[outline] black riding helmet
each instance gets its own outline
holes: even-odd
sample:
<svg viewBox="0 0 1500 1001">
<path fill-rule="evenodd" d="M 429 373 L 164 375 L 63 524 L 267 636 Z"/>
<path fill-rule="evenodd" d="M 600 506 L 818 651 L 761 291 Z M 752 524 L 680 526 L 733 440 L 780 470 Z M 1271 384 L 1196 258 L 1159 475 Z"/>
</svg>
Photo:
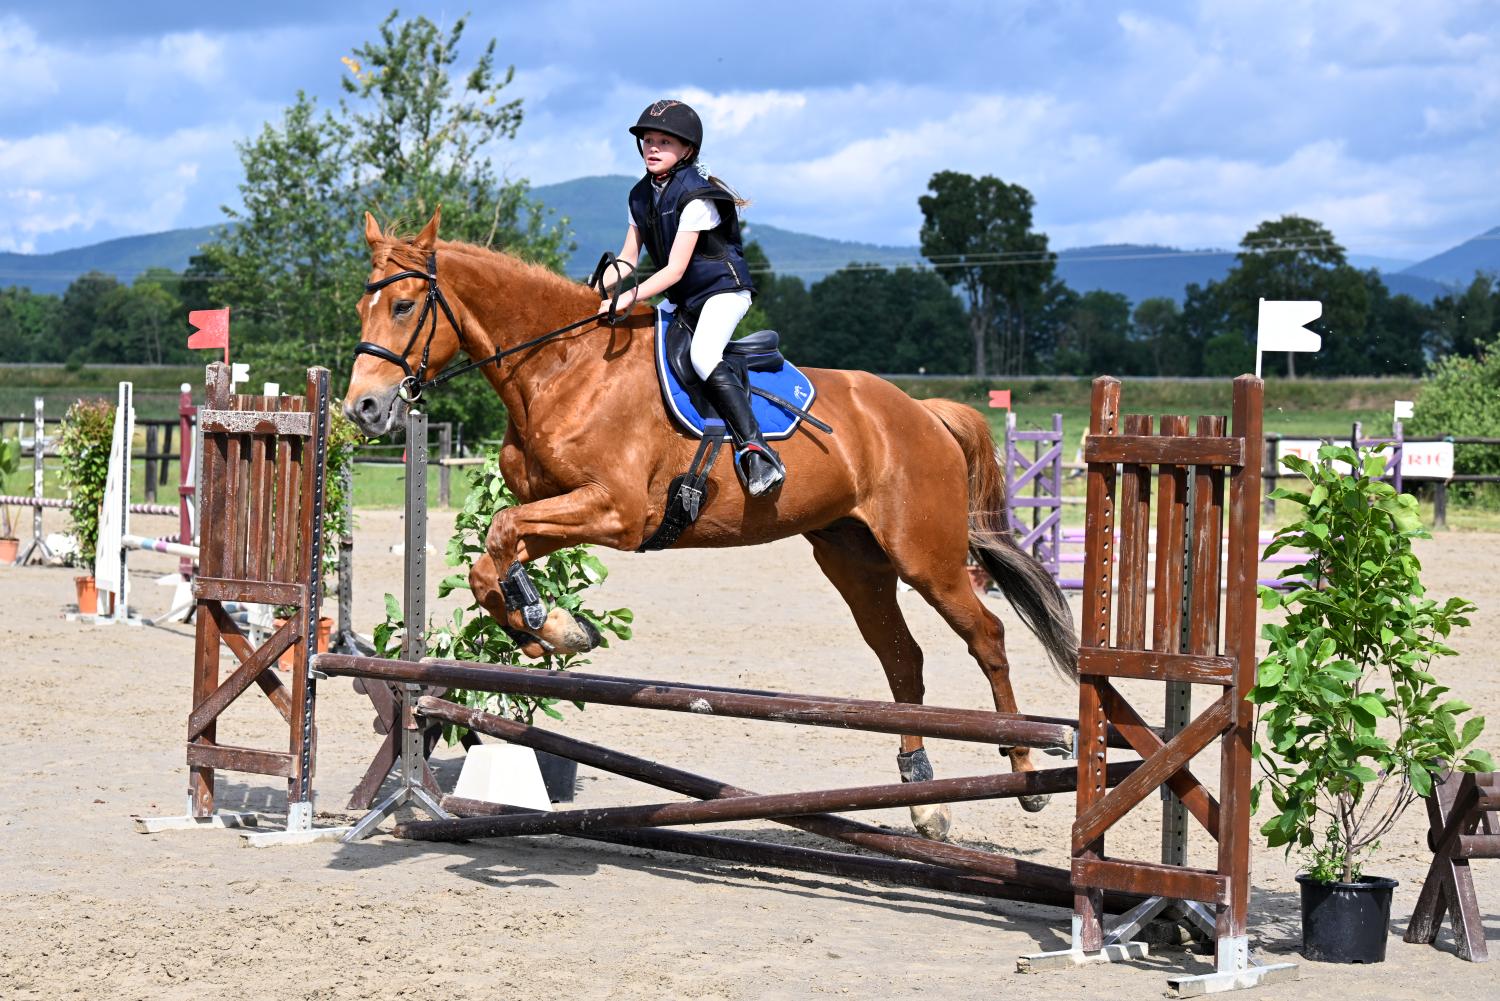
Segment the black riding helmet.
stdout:
<svg viewBox="0 0 1500 1001">
<path fill-rule="evenodd" d="M 693 155 L 686 163 L 696 158 L 702 146 L 702 123 L 697 113 L 685 103 L 674 100 L 660 100 L 647 107 L 641 114 L 636 124 L 628 130 L 637 139 L 638 151 L 642 149 L 642 137 L 646 131 L 656 131 L 671 134 L 693 147 Z"/>
</svg>

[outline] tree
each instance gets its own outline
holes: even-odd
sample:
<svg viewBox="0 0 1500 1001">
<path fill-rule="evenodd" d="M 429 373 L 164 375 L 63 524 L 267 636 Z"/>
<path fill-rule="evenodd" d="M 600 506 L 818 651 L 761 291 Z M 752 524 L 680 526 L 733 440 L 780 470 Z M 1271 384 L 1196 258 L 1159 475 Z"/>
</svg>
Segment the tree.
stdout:
<svg viewBox="0 0 1500 1001">
<path fill-rule="evenodd" d="M 802 365 L 907 374 L 920 371 L 957 372 L 964 367 L 968 340 L 962 308 L 944 280 L 931 271 L 906 268 L 888 270 L 867 265 L 844 268 L 815 283 L 809 293 L 805 329 L 795 340 L 794 359 Z"/>
<path fill-rule="evenodd" d="M 1186 287 L 1182 312 L 1182 329 L 1192 351 L 1191 364 L 1182 374 L 1193 375 L 1208 375 L 1206 353 L 1207 343 L 1227 332 L 1239 339 L 1250 359 L 1250 365 L 1234 371 L 1236 375 L 1254 369 L 1253 348 L 1249 340 L 1253 335 L 1253 328 L 1246 328 L 1231 321 L 1224 283 L 1210 281 L 1205 286 L 1191 283 Z"/>
<path fill-rule="evenodd" d="M 1455 353 L 1437 361 L 1417 394 L 1414 415 L 1403 427 L 1407 435 L 1420 435 L 1491 438 L 1500 437 L 1500 336 L 1480 346 L 1474 356 Z M 1463 474 L 1500 474 L 1500 451 L 1488 445 L 1456 444 L 1454 457 L 1456 472 Z M 1500 503 L 1500 492 L 1493 483 L 1475 484 L 1460 483 L 1453 487 L 1466 500 L 1478 500 L 1491 510 Z"/>
<path fill-rule="evenodd" d="M 1026 189 L 988 175 L 978 178 L 952 171 L 935 173 L 919 202 L 924 218 L 921 234 L 921 252 L 951 284 L 961 287 L 967 300 L 975 375 L 984 376 L 990 370 L 987 347 L 991 335 L 998 335 L 998 367 L 1015 375 L 1024 370 L 1030 319 L 1040 307 L 1055 269 L 1045 234 L 1031 231 L 1034 198 Z"/>
<path fill-rule="evenodd" d="M 351 129 L 300 91 L 278 126 L 267 123 L 257 137 L 238 146 L 246 177 L 239 187 L 244 207 L 223 209 L 234 225 L 223 229 L 216 246 L 204 247 L 202 256 L 217 266 L 222 277 L 212 291 L 219 304 L 233 308 L 233 352 L 261 371 L 257 375 L 296 385 L 299 369 L 319 363 L 336 372 L 348 369 L 354 322 L 352 308 L 368 270 L 368 252 L 361 253 L 355 228 L 361 196 L 350 174 Z"/>
<path fill-rule="evenodd" d="M 1132 315 L 1132 337 L 1143 353 L 1143 367 L 1150 374 L 1160 376 L 1179 376 L 1196 374 L 1199 351 L 1187 331 L 1182 310 L 1173 299 L 1166 297 L 1154 297 L 1142 300 L 1136 307 Z"/>
<path fill-rule="evenodd" d="M 106 305 L 122 286 L 114 276 L 91 270 L 75 279 L 64 294 L 54 343 L 47 345 L 43 357 L 38 361 L 76 361 L 82 363 L 93 361 L 114 361 L 118 358 L 93 358 L 92 353 L 97 333 L 104 324 L 103 317 Z"/>
<path fill-rule="evenodd" d="M 1292 214 L 1260 223 L 1242 238 L 1236 263 L 1222 283 L 1230 320 L 1253 339 L 1260 298 L 1275 300 L 1321 300 L 1324 311 L 1315 328 L 1324 336 L 1324 350 L 1339 358 L 1338 341 L 1358 342 L 1365 328 L 1369 297 L 1359 272 L 1347 264 L 1344 249 L 1320 222 Z M 1296 377 L 1296 364 L 1293 352 L 1286 355 L 1286 375 Z M 1339 362 L 1320 365 L 1315 361 L 1313 366 L 1333 375 Z"/>
<path fill-rule="evenodd" d="M 58 296 L 35 294 L 25 287 L 14 286 L 0 290 L 0 360 L 11 363 L 43 361 L 58 341 L 57 332 L 60 320 L 61 300 Z"/>
<path fill-rule="evenodd" d="M 368 272 L 368 250 L 362 238 L 362 211 L 371 207 L 390 222 L 423 223 L 439 203 L 443 209 L 443 236 L 492 246 L 559 269 L 569 247 L 562 228 L 546 223 L 542 208 L 529 200 L 525 183 L 499 180 L 489 162 L 495 145 L 513 138 L 521 122 L 520 102 L 501 100 L 512 71 L 496 77 L 493 40 L 469 72 L 454 80 L 465 20 L 459 19 L 447 33 L 422 16 L 398 22 L 394 12 L 380 24 L 378 39 L 360 46 L 344 61 L 351 76 L 343 81 L 346 96 L 335 110 L 323 110 L 302 92 L 279 120 L 239 147 L 244 172 L 242 209 L 224 209 L 231 222 L 214 245 L 206 246 L 189 271 L 224 276 L 198 297 L 235 308 L 235 352 L 257 367 L 256 378 L 275 378 L 295 384 L 306 364 L 322 364 L 337 372 L 347 372 L 359 325 L 353 310 Z M 496 408 L 476 394 L 436 393 L 429 403 L 431 419 L 495 423 Z"/>
<path fill-rule="evenodd" d="M 507 251 L 560 271 L 572 247 L 560 230 L 546 226 L 544 207 L 527 199 L 526 181 L 505 182 L 496 178 L 487 147 L 514 139 L 523 120 L 521 99 L 502 101 L 502 93 L 515 77 L 513 65 L 498 77 L 495 68 L 495 39 L 490 40 L 455 96 L 451 75 L 467 20 L 460 17 L 446 35 L 424 16 L 397 23 L 394 10 L 379 27 L 381 41 L 361 46 L 343 60 L 352 75 L 341 80 L 345 92 L 359 101 L 353 109 L 341 102 L 342 116 L 350 128 L 349 152 L 356 163 L 379 174 L 369 188 L 369 201 L 387 218 L 424 222 L 440 203 L 443 209 L 443 237 Z"/>
<path fill-rule="evenodd" d="M 1427 306 L 1404 294 L 1392 296 L 1376 270 L 1371 269 L 1363 273 L 1369 305 L 1366 328 L 1356 359 L 1362 367 L 1349 369 L 1346 374 L 1421 374 L 1427 367 L 1424 347 L 1432 324 L 1432 312 Z"/>
<path fill-rule="evenodd" d="M 1071 311 L 1070 321 L 1076 359 L 1069 367 L 1074 373 L 1099 373 L 1136 374 L 1139 368 L 1130 339 L 1130 311 L 1128 299 L 1123 294 L 1095 289 L 1079 295 Z"/>
<path fill-rule="evenodd" d="M 1454 356 L 1477 357 L 1485 351 L 1500 328 L 1500 279 L 1479 272 L 1464 290 L 1439 297 L 1433 302 L 1429 345 L 1434 357 Z"/>
<path fill-rule="evenodd" d="M 740 324 L 740 331 L 751 332 L 761 329 L 775 329 L 781 334 L 783 347 L 789 349 L 809 336 L 807 314 L 809 306 L 809 294 L 806 286 L 799 277 L 774 274 L 771 263 L 758 243 L 752 240 L 745 245 L 745 257 L 757 288 L 753 305 Z"/>
</svg>

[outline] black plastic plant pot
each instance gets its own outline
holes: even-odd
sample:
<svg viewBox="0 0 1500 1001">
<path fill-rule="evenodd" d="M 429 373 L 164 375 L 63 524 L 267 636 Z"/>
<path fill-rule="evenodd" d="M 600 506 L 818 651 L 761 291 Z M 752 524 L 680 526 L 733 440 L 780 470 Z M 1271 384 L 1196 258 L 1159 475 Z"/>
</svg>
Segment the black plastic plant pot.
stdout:
<svg viewBox="0 0 1500 1001">
<path fill-rule="evenodd" d="M 1379 963 L 1385 960 L 1392 895 L 1398 881 L 1383 877 L 1364 877 L 1353 883 L 1317 881 L 1305 873 L 1295 876 L 1301 888 L 1302 955 L 1310 960 L 1335 963 Z"/>
<path fill-rule="evenodd" d="M 577 762 L 545 751 L 537 750 L 536 757 L 549 798 L 553 803 L 570 803 L 574 801 L 577 770 Z"/>
</svg>

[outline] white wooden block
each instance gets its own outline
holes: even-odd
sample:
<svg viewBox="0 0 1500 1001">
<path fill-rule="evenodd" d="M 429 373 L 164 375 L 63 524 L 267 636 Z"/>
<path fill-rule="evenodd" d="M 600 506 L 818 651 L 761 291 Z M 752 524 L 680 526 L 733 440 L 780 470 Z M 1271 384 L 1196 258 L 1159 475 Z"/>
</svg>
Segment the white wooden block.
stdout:
<svg viewBox="0 0 1500 1001">
<path fill-rule="evenodd" d="M 454 793 L 458 797 L 542 811 L 552 811 L 552 805 L 544 784 L 534 751 L 528 747 L 500 743 L 475 746 L 468 750 Z"/>
</svg>

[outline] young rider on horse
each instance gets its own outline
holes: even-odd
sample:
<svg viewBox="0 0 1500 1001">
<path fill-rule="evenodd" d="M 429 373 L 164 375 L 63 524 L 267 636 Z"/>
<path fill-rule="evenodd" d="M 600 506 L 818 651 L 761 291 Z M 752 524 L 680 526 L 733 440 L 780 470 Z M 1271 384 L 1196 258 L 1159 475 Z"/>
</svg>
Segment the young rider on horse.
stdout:
<svg viewBox="0 0 1500 1001">
<path fill-rule="evenodd" d="M 743 253 L 736 207 L 745 204 L 697 160 L 703 139 L 699 116 L 683 102 L 664 100 L 647 107 L 630 131 L 635 137 L 647 172 L 629 193 L 629 225 L 619 259 L 634 267 L 644 246 L 658 270 L 633 290 L 621 293 L 617 309 L 625 313 L 636 301 L 662 294 L 673 304 L 677 314 L 693 330 L 690 359 L 708 397 L 734 438 L 737 465 L 750 496 L 760 496 L 775 490 L 786 477 L 781 460 L 764 440 L 750 404 L 749 392 L 742 373 L 723 359 L 724 350 L 750 305 L 754 287 Z M 601 315 L 611 309 L 609 299 L 600 305 Z"/>
</svg>

